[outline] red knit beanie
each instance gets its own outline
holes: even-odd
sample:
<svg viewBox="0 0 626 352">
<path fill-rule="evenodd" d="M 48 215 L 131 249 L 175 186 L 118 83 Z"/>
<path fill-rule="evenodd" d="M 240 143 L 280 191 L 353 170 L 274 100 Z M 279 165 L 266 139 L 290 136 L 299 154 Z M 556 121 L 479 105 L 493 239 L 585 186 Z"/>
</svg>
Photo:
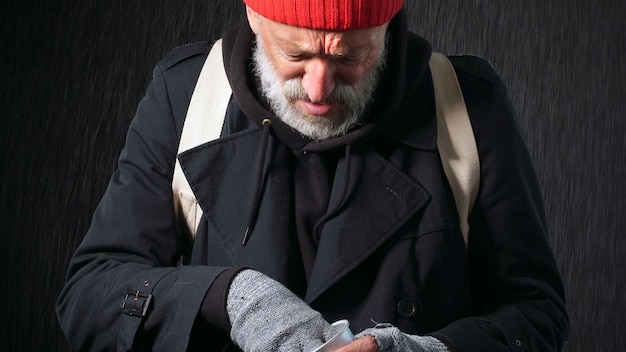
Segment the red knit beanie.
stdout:
<svg viewBox="0 0 626 352">
<path fill-rule="evenodd" d="M 380 26 L 393 18 L 403 6 L 403 0 L 243 0 L 249 7 L 262 16 L 274 21 L 300 27 L 327 30 L 337 30 L 360 29 Z"/>
</svg>

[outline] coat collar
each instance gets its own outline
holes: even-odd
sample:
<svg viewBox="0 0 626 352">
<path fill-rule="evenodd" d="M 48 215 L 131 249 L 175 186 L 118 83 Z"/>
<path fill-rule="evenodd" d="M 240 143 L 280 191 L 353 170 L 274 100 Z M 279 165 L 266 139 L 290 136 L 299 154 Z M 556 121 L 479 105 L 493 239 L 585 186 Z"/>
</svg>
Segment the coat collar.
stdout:
<svg viewBox="0 0 626 352">
<path fill-rule="evenodd" d="M 268 172 L 257 225 L 247 246 L 241 245 L 247 211 L 254 182 L 250 167 L 254 162 L 261 133 L 259 129 L 250 129 L 206 144 L 181 154 L 179 158 L 183 170 L 210 225 L 211 236 L 226 253 L 232 265 L 250 267 L 264 272 L 283 282 L 290 282 L 288 266 L 299 262 L 295 235 L 291 232 L 292 220 L 289 215 L 291 206 L 289 197 L 284 197 L 290 190 L 288 171 L 274 170 L 270 164 L 266 166 L 273 171 Z M 347 182 L 347 195 L 342 211 L 328 221 L 322 229 L 317 258 L 304 296 L 308 302 L 312 302 L 342 277 L 365 260 L 393 235 L 404 224 L 429 202 L 430 196 L 424 187 L 372 150 L 362 145 L 355 153 L 350 164 L 351 172 L 347 172 L 348 166 L 345 160 L 339 160 L 332 189 L 329 209 L 339 200 L 341 191 Z"/>
<path fill-rule="evenodd" d="M 328 221 L 323 228 L 316 261 L 310 278 L 308 290 L 305 298 L 307 302 L 312 302 L 327 289 L 370 256 L 424 206 L 429 202 L 430 196 L 424 187 L 404 173 L 371 149 L 356 150 L 347 173 L 348 164 L 343 159 L 338 165 L 329 208 L 339 201 L 339 193 L 347 176 L 348 195 L 340 213 Z"/>
</svg>

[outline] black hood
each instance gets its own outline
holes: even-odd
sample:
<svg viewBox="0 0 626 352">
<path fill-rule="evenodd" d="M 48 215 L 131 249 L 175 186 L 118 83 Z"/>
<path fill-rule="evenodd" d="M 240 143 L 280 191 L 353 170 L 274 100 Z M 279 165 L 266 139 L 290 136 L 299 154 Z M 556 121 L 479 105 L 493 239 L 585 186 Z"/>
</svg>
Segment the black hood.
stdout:
<svg viewBox="0 0 626 352">
<path fill-rule="evenodd" d="M 228 78 L 232 87 L 235 100 L 246 116 L 259 126 L 264 119 L 268 118 L 272 120 L 272 135 L 293 150 L 321 151 L 365 141 L 379 134 L 394 130 L 397 119 L 402 117 L 400 113 L 407 106 L 428 66 L 431 50 L 430 44 L 422 38 L 412 34 L 409 42 L 405 8 L 396 15 L 389 25 L 389 52 L 384 71 L 374 97 L 374 102 L 368 109 L 364 122 L 345 135 L 322 141 L 315 141 L 302 135 L 278 119 L 268 108 L 264 98 L 258 94 L 258 81 L 252 73 L 252 49 L 254 41 L 254 34 L 247 24 L 226 34 L 223 41 L 225 66 Z M 407 65 L 407 57 L 411 61 L 411 65 Z"/>
</svg>

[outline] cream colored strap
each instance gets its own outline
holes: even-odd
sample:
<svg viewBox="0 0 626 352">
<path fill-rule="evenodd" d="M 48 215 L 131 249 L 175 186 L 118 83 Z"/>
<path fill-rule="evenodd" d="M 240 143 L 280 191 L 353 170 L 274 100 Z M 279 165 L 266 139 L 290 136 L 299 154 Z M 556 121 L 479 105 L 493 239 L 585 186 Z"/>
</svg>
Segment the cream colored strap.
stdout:
<svg viewBox="0 0 626 352">
<path fill-rule="evenodd" d="M 433 78 L 437 115 L 437 143 L 445 174 L 452 189 L 460 221 L 460 225 L 466 249 L 468 244 L 469 228 L 468 218 L 477 195 L 480 182 L 480 167 L 476 142 L 463 96 L 453 66 L 445 55 L 438 53 L 433 53 L 429 63 Z"/>
<path fill-rule="evenodd" d="M 223 64 L 221 39 L 215 42 L 204 64 L 192 95 L 184 124 L 178 149 L 178 154 L 200 145 L 219 138 L 221 133 L 228 105 L 232 92 Z M 172 185 L 175 211 L 178 216 L 183 215 L 191 235 L 194 238 L 202 215 L 202 211 L 184 174 L 178 160 L 176 160 Z"/>
</svg>

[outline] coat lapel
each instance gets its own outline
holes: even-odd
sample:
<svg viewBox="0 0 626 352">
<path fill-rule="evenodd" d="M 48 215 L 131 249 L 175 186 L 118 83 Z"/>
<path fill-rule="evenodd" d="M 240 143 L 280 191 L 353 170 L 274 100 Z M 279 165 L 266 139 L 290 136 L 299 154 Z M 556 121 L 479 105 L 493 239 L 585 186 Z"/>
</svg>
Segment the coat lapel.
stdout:
<svg viewBox="0 0 626 352">
<path fill-rule="evenodd" d="M 192 149 L 179 156 L 182 168 L 203 210 L 209 225 L 208 252 L 215 251 L 224 252 L 229 261 L 222 265 L 246 266 L 262 271 L 291 287 L 304 287 L 302 264 L 291 216 L 294 205 L 289 195 L 293 184 L 288 165 L 282 165 L 276 160 L 281 160 L 279 149 L 267 151 L 272 157 L 266 166 L 266 177 L 261 206 L 256 227 L 247 246 L 241 245 L 255 183 L 255 170 L 262 130 L 253 129 L 237 133 Z M 338 163 L 329 204 L 329 210 L 342 203 L 340 211 L 323 225 L 315 263 L 305 292 L 300 292 L 307 302 L 312 302 L 326 290 L 365 260 L 424 207 L 430 201 L 430 196 L 423 186 L 374 151 L 367 149 L 355 150 L 348 165 L 344 158 Z M 347 184 L 346 199 L 340 199 Z"/>
<path fill-rule="evenodd" d="M 421 185 L 372 150 L 361 153 L 357 153 L 352 157 L 349 174 L 345 160 L 338 165 L 329 207 L 331 208 L 340 201 L 339 197 L 340 191 L 344 186 L 343 182 L 348 182 L 348 190 L 345 202 L 337 216 L 329 220 L 323 227 L 315 264 L 310 278 L 306 295 L 306 301 L 311 302 L 332 285 L 361 263 L 375 251 L 393 234 L 423 207 L 430 200 L 430 195 Z"/>
<path fill-rule="evenodd" d="M 301 264 L 298 251 L 291 250 L 298 247 L 297 239 L 290 230 L 293 226 L 290 210 L 293 206 L 292 199 L 283 196 L 290 194 L 291 182 L 289 175 L 288 165 L 279 165 L 282 151 L 274 149 L 270 139 L 267 162 L 264 186 L 256 226 L 247 245 L 242 247 L 242 241 L 246 228 L 256 182 L 256 173 L 262 130 L 252 128 L 203 145 L 179 155 L 181 166 L 204 213 L 208 226 L 206 233 L 199 233 L 196 242 L 200 240 L 199 236 L 208 236 L 205 241 L 207 248 L 199 248 L 200 251 L 205 251 L 212 264 L 249 267 L 264 272 L 285 284 L 302 286 L 302 276 L 300 270 L 285 270 Z M 224 253 L 228 260 L 218 263 L 213 263 L 215 257 L 224 257 Z"/>
</svg>

